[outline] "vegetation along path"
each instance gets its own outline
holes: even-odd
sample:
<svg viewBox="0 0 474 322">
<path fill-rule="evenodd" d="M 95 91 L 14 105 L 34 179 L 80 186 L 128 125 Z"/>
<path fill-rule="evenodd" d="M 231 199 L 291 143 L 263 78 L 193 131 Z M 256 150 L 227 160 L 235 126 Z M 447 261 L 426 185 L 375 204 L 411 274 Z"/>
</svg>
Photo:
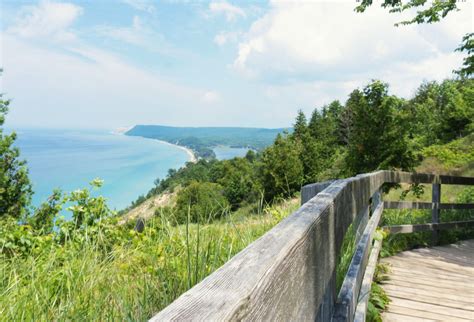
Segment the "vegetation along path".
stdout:
<svg viewBox="0 0 474 322">
<path fill-rule="evenodd" d="M 387 310 L 383 315 L 383 321 L 474 321 L 474 239 L 455 244 L 439 247 L 417 249 L 400 253 L 394 256 L 383 259 L 382 262 L 390 264 L 389 280 L 383 283 L 383 287 L 391 301 Z"/>
</svg>

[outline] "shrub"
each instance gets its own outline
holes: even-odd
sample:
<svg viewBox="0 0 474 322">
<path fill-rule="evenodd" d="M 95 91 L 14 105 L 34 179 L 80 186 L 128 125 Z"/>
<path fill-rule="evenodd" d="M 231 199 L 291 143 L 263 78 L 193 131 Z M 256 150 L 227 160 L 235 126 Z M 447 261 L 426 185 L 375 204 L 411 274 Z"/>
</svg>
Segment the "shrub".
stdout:
<svg viewBox="0 0 474 322">
<path fill-rule="evenodd" d="M 207 182 L 202 183 L 198 182 L 193 182 L 178 193 L 175 216 L 176 222 L 179 224 L 185 223 L 189 221 L 194 223 L 201 222 L 209 222 L 215 219 L 220 218 L 228 212 L 229 208 L 229 204 L 223 193 L 223 188 L 218 184 Z"/>
</svg>

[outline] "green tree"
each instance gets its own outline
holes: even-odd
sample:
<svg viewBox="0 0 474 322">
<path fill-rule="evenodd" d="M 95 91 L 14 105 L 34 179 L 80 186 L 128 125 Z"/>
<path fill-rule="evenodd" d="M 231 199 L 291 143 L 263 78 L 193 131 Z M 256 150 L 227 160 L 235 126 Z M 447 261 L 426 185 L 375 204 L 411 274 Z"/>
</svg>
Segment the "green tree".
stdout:
<svg viewBox="0 0 474 322">
<path fill-rule="evenodd" d="M 238 208 L 244 201 L 250 202 L 255 201 L 258 196 L 259 189 L 256 177 L 254 165 L 245 158 L 235 158 L 230 160 L 225 160 L 215 164 L 215 165 L 211 171 L 212 173 L 213 180 L 222 186 L 224 195 L 234 209 Z"/>
<path fill-rule="evenodd" d="M 176 207 L 176 212 L 175 217 L 178 224 L 186 223 L 189 213 L 189 218 L 190 222 L 207 222 L 221 217 L 227 213 L 229 209 L 229 204 L 224 195 L 223 187 L 218 184 L 209 182 L 193 182 L 178 193 Z"/>
<path fill-rule="evenodd" d="M 20 152 L 18 148 L 13 146 L 16 139 L 16 133 L 6 134 L 3 126 L 5 121 L 5 117 L 8 112 L 10 101 L 3 98 L 3 94 L 0 93 L 0 217 L 11 216 L 17 218 L 25 217 L 28 213 L 28 207 L 31 201 L 32 189 L 28 176 L 28 170 L 25 161 L 20 159 Z"/>
<path fill-rule="evenodd" d="M 296 119 L 295 123 L 293 127 L 293 137 L 297 139 L 301 139 L 304 137 L 308 130 L 307 121 L 306 117 L 303 111 L 299 109 Z"/>
<path fill-rule="evenodd" d="M 461 45 L 455 50 L 461 52 L 466 52 L 468 56 L 463 59 L 463 66 L 458 70 L 454 72 L 462 77 L 472 77 L 474 74 L 474 33 L 469 33 L 464 36 Z"/>
<path fill-rule="evenodd" d="M 301 188 L 303 181 L 303 165 L 300 159 L 302 147 L 300 142 L 294 140 L 288 135 L 283 136 L 279 134 L 276 139 L 273 145 L 264 150 L 262 154 L 260 174 L 266 200 L 270 201 L 277 197 L 290 197 Z"/>
<path fill-rule="evenodd" d="M 396 0 L 384 0 L 380 5 L 384 8 L 388 8 L 390 13 L 398 13 L 406 11 L 414 12 L 414 8 L 418 9 L 414 17 L 408 20 L 402 21 L 396 24 L 396 26 L 403 25 L 426 23 L 432 23 L 437 22 L 448 15 L 450 12 L 458 10 L 457 4 L 457 0 L 436 0 L 432 1 L 430 6 L 425 6 L 427 1 L 425 0 L 410 0 L 406 1 Z M 373 4 L 373 0 L 362 0 L 355 10 L 358 12 L 364 12 L 367 8 Z"/>
<path fill-rule="evenodd" d="M 336 159 L 340 157 L 340 152 L 343 142 L 341 136 L 341 123 L 340 121 L 344 108 L 337 99 L 321 109 L 314 109 L 308 126 L 311 137 L 303 140 L 303 146 L 304 150 L 302 158 L 305 170 L 305 183 L 315 182 L 324 180 L 340 171 L 331 171 L 335 165 Z"/>
<path fill-rule="evenodd" d="M 409 133 L 416 149 L 418 149 L 435 144 L 446 143 L 452 140 L 466 135 L 472 131 L 472 125 L 474 117 L 474 91 L 472 84 L 473 80 L 465 79 L 459 80 L 446 80 L 439 84 L 435 82 L 424 83 L 418 89 L 415 96 L 405 105 L 406 121 L 410 124 Z"/>
<path fill-rule="evenodd" d="M 413 155 L 408 146 L 406 125 L 404 125 L 400 112 L 404 102 L 397 97 L 388 95 L 388 85 L 379 81 L 374 81 L 365 87 L 363 91 L 355 90 L 351 93 L 346 105 L 352 114 L 352 124 L 349 139 L 348 154 L 346 159 L 348 171 L 353 175 L 373 171 L 377 169 L 395 169 L 411 170 L 415 162 Z"/>
</svg>

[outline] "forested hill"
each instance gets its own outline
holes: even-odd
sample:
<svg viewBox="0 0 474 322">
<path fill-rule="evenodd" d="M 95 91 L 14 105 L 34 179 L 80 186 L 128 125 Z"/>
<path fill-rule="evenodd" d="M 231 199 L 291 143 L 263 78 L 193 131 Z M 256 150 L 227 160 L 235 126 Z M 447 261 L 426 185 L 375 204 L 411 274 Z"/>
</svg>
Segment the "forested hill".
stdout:
<svg viewBox="0 0 474 322">
<path fill-rule="evenodd" d="M 211 148 L 216 146 L 223 145 L 233 147 L 248 147 L 256 150 L 260 150 L 272 144 L 278 134 L 291 129 L 280 128 L 276 129 L 233 127 L 176 127 L 157 125 L 137 125 L 124 134 L 131 136 L 139 136 L 149 138 L 157 139 L 188 147 L 194 150 L 201 157 L 211 157 L 213 153 Z"/>
</svg>

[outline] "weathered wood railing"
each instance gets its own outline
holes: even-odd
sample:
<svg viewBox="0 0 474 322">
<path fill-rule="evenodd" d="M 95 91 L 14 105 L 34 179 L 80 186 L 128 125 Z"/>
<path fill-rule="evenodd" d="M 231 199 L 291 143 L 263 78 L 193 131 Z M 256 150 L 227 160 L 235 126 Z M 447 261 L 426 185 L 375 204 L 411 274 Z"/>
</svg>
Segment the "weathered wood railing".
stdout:
<svg viewBox="0 0 474 322">
<path fill-rule="evenodd" d="M 474 185 L 474 178 L 444 176 L 388 171 L 379 171 L 346 179 L 306 186 L 302 190 L 302 206 L 296 211 L 209 276 L 152 318 L 153 321 L 181 320 L 200 320 L 204 321 L 227 320 L 273 320 L 364 321 L 371 283 L 381 245 L 381 241 L 373 241 L 374 232 L 379 223 L 384 207 L 409 207 L 406 203 L 383 203 L 379 191 L 383 183 L 420 183 L 437 185 L 444 184 L 457 184 Z M 336 272 L 338 259 L 341 254 L 343 239 L 351 224 L 356 230 L 356 249 L 340 291 L 336 295 Z M 412 230 L 441 229 L 448 227 L 445 223 L 439 224 L 439 209 L 458 209 L 457 205 L 440 204 L 440 193 L 433 192 L 433 223 L 430 227 L 412 225 Z M 453 223 L 451 227 L 473 225 L 473 221 Z M 406 232 L 408 228 L 389 227 L 392 232 Z M 410 208 L 428 207 L 428 204 L 410 204 Z M 472 205 L 463 204 L 460 209 L 473 209 Z"/>
</svg>

